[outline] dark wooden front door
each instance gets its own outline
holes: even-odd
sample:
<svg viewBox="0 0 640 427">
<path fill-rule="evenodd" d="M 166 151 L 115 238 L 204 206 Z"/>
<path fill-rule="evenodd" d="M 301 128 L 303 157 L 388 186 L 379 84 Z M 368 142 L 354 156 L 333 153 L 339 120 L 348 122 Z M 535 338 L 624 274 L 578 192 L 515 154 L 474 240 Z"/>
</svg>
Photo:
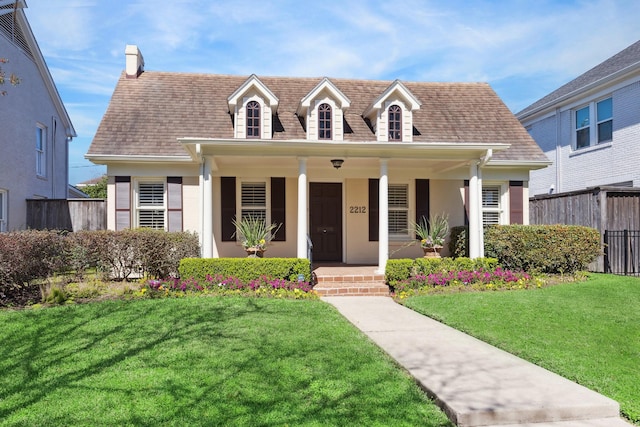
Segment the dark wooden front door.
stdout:
<svg viewBox="0 0 640 427">
<path fill-rule="evenodd" d="M 310 235 L 313 245 L 313 254 L 312 256 L 314 261 L 342 261 L 342 183 L 310 183 L 309 198 L 310 216 Z"/>
</svg>

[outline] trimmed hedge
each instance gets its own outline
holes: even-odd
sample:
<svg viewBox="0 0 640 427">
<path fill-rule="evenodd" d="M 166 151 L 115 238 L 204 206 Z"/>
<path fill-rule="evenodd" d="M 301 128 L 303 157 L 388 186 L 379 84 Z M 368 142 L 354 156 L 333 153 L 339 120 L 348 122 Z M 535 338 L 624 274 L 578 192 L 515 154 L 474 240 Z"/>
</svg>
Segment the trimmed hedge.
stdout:
<svg viewBox="0 0 640 427">
<path fill-rule="evenodd" d="M 310 283 L 311 279 L 310 263 L 308 259 L 292 258 L 185 258 L 180 262 L 179 271 L 180 277 L 184 279 L 193 279 L 199 282 L 205 282 L 208 276 L 232 277 L 246 283 L 265 277 L 285 279 L 292 281 L 297 281 L 299 275 L 303 275 L 305 281 Z"/>
<path fill-rule="evenodd" d="M 385 269 L 385 279 L 388 285 L 394 287 L 399 282 L 418 275 L 428 276 L 429 274 L 468 271 L 494 271 L 498 266 L 498 260 L 490 258 L 483 258 L 471 259 L 463 257 L 457 258 L 427 258 L 405 259 L 396 259 L 388 260 Z"/>
<path fill-rule="evenodd" d="M 484 242 L 485 256 L 497 258 L 500 264 L 506 269 L 528 271 L 526 272 L 555 274 L 564 273 L 569 274 L 584 270 L 601 254 L 600 237 L 598 230 L 589 227 L 570 225 L 493 225 L 485 228 L 484 235 Z M 450 252 L 454 257 L 468 256 L 467 227 L 453 227 L 451 231 Z"/>
</svg>

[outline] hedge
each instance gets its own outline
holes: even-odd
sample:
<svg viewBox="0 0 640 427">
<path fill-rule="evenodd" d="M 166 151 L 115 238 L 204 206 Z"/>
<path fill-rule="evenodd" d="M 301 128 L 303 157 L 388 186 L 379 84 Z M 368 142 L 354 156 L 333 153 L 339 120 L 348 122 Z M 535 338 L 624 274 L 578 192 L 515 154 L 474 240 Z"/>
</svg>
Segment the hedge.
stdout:
<svg viewBox="0 0 640 427">
<path fill-rule="evenodd" d="M 182 279 L 193 279 L 199 282 L 205 282 L 208 275 L 214 277 L 219 276 L 227 278 L 232 277 L 246 283 L 265 277 L 287 279 L 291 281 L 297 281 L 300 274 L 305 282 L 311 282 L 310 263 L 308 259 L 292 258 L 185 258 L 180 263 L 179 274 Z"/>
<path fill-rule="evenodd" d="M 600 237 L 598 230 L 589 227 L 570 225 L 493 225 L 485 228 L 484 235 L 484 246 L 485 256 L 496 258 L 505 269 L 554 274 L 565 273 L 569 274 L 584 270 L 601 254 Z M 467 231 L 466 227 L 453 227 L 451 231 L 450 252 L 453 256 L 468 256 Z"/>
<path fill-rule="evenodd" d="M 484 258 L 470 259 L 463 256 L 458 258 L 427 258 L 405 259 L 393 259 L 387 261 L 385 272 L 385 280 L 389 286 L 394 287 L 399 282 L 417 275 L 423 275 L 427 276 L 434 273 L 441 273 L 467 271 L 494 271 L 498 266 L 498 260 L 490 258 Z"/>
</svg>

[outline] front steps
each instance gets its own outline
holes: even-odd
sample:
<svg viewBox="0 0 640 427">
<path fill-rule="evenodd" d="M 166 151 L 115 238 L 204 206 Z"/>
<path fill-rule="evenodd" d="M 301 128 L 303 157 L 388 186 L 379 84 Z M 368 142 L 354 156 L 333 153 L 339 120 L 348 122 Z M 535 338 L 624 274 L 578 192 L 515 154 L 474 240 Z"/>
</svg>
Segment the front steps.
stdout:
<svg viewBox="0 0 640 427">
<path fill-rule="evenodd" d="M 384 274 L 377 274 L 373 271 L 375 267 L 320 267 L 314 271 L 316 283 L 313 289 L 321 296 L 390 296 L 389 287 L 385 284 Z"/>
</svg>

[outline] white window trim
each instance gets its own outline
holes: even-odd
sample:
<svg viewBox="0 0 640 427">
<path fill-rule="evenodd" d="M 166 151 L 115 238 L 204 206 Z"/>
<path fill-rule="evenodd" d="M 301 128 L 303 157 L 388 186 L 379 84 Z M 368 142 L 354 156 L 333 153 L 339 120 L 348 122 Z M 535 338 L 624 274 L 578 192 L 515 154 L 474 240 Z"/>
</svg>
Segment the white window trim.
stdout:
<svg viewBox="0 0 640 427">
<path fill-rule="evenodd" d="M 482 184 L 483 189 L 490 187 L 495 188 L 496 186 L 499 190 L 499 206 L 496 208 L 485 208 L 483 205 L 481 209 L 481 213 L 484 217 L 484 212 L 491 213 L 498 212 L 498 224 L 503 225 L 509 224 L 509 216 L 508 183 L 504 182 L 487 181 Z M 483 220 L 483 225 L 487 226 Z M 482 193 L 481 196 L 482 199 Z"/>
<path fill-rule="evenodd" d="M 162 178 L 139 178 L 134 180 L 133 201 L 132 205 L 134 208 L 134 227 L 136 228 L 140 227 L 139 211 L 143 210 L 163 210 L 163 229 L 167 230 L 168 223 L 167 212 L 167 190 L 166 179 Z M 139 188 L 140 184 L 162 184 L 163 188 L 163 206 L 140 206 L 139 199 Z"/>
<path fill-rule="evenodd" d="M 580 151 L 585 150 L 605 144 L 610 144 L 612 140 L 603 141 L 598 144 L 598 124 L 614 119 L 613 106 L 613 97 L 611 94 L 598 98 L 585 103 L 580 104 L 570 109 L 572 137 L 572 151 Z M 578 148 L 577 145 L 577 130 L 578 132 L 576 117 L 576 112 L 586 107 L 589 107 L 589 145 L 584 147 Z M 597 120 L 597 103 L 608 99 L 612 99 L 612 115 L 610 119 L 600 121 L 599 123 Z"/>
<path fill-rule="evenodd" d="M 414 205 L 415 193 L 414 184 L 411 182 L 393 182 L 388 184 L 389 187 L 394 186 L 406 186 L 407 190 L 407 228 L 406 232 L 402 233 L 393 233 L 389 232 L 389 240 L 398 242 L 399 241 L 403 242 L 413 240 L 412 236 L 414 232 L 411 228 L 412 219 L 415 215 L 415 209 Z M 391 211 L 391 206 L 389 205 L 387 210 Z"/>
<path fill-rule="evenodd" d="M 36 123 L 36 136 L 40 130 L 41 136 L 42 149 L 40 150 L 37 145 L 37 138 L 36 141 L 36 175 L 41 178 L 47 178 L 47 127 L 39 123 Z"/>
<path fill-rule="evenodd" d="M 7 232 L 7 214 L 8 208 L 7 210 L 8 200 L 8 191 L 0 188 L 0 195 L 2 196 L 0 199 L 0 232 Z"/>
</svg>

